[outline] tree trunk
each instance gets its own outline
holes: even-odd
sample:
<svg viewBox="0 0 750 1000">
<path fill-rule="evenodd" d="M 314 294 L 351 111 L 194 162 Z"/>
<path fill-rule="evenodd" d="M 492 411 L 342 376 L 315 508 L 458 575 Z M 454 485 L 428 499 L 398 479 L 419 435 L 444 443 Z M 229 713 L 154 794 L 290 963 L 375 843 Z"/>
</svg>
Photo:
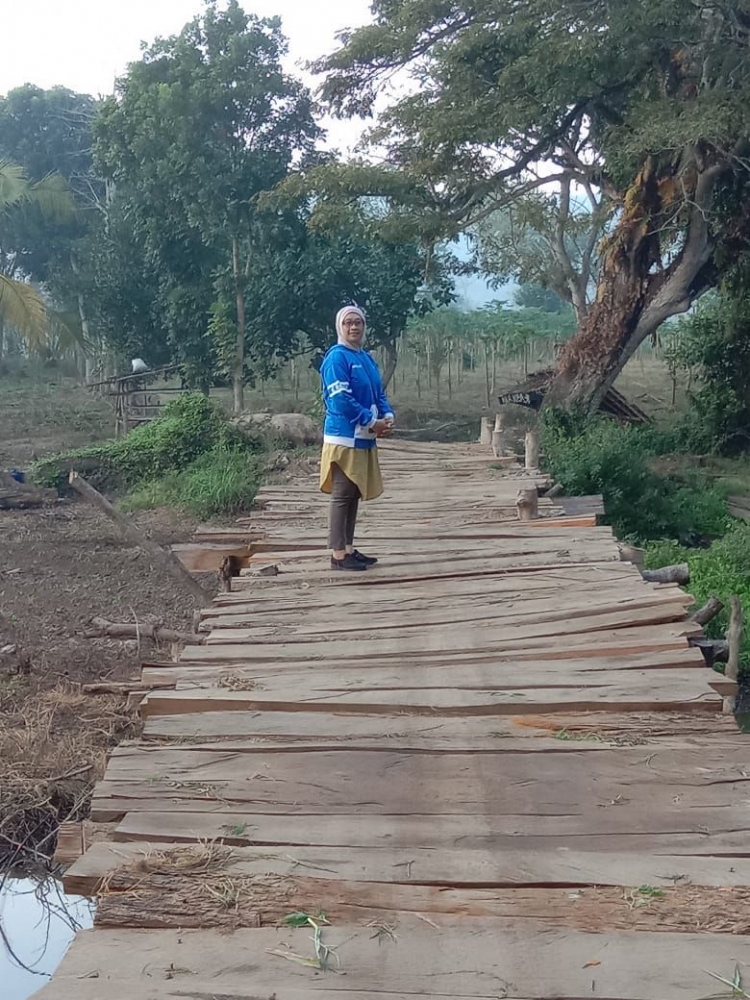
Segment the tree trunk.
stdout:
<svg viewBox="0 0 750 1000">
<path fill-rule="evenodd" d="M 382 381 L 384 389 L 387 389 L 394 375 L 398 361 L 398 352 L 397 345 L 395 340 L 389 340 L 383 346 L 386 358 L 386 363 L 384 368 Z"/>
<path fill-rule="evenodd" d="M 244 408 L 244 374 L 245 352 L 245 304 L 239 256 L 239 245 L 236 236 L 232 241 L 232 258 L 236 300 L 237 326 L 235 354 L 233 372 L 233 413 L 241 413 Z"/>
<path fill-rule="evenodd" d="M 687 310 L 698 295 L 710 285 L 712 246 L 709 238 L 708 213 L 713 187 L 724 167 L 717 165 L 696 173 L 685 240 L 679 253 L 665 266 L 660 249 L 658 227 L 653 221 L 674 210 L 683 195 L 683 177 L 677 177 L 673 167 L 658 169 L 650 159 L 643 167 L 623 199 L 620 217 L 604 249 L 596 298 L 575 335 L 561 350 L 556 375 L 545 400 L 545 405 L 568 410 L 596 411 L 600 402 L 638 346 L 654 333 L 665 320 Z"/>
</svg>

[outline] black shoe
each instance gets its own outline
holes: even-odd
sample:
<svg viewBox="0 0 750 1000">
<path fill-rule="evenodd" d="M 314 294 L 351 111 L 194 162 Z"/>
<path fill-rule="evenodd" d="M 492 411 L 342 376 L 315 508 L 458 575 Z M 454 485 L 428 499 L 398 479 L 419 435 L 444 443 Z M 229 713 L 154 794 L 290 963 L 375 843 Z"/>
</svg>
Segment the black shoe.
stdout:
<svg viewBox="0 0 750 1000">
<path fill-rule="evenodd" d="M 331 558 L 331 569 L 340 570 L 359 571 L 363 571 L 368 568 L 366 564 L 355 558 L 354 554 L 346 554 L 343 559 L 339 559 Z"/>
<path fill-rule="evenodd" d="M 367 556 L 363 554 L 356 550 L 354 550 L 351 554 L 353 558 L 367 567 L 376 565 L 378 561 L 377 558 Z"/>
</svg>

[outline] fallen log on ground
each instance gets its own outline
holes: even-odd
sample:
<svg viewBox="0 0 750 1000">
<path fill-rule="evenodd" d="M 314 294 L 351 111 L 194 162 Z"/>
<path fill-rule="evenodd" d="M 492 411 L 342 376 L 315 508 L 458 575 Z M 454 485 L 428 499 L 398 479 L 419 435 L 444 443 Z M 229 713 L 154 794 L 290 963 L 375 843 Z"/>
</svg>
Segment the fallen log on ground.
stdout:
<svg viewBox="0 0 750 1000">
<path fill-rule="evenodd" d="M 26 483 L 20 483 L 8 473 L 0 472 L 0 510 L 22 510 L 57 503 L 58 497 L 56 490 L 42 488 Z"/>
<path fill-rule="evenodd" d="M 133 693 L 148 693 L 155 690 L 167 690 L 174 687 L 174 683 L 170 682 L 165 683 L 157 682 L 145 684 L 137 680 L 129 682 L 103 682 L 84 684 L 81 689 L 83 694 L 112 695 L 125 695 Z"/>
<path fill-rule="evenodd" d="M 724 609 L 724 603 L 716 596 L 711 596 L 706 603 L 691 616 L 692 620 L 703 627 Z"/>
<path fill-rule="evenodd" d="M 101 638 L 106 637 L 125 640 L 149 638 L 156 642 L 180 643 L 194 645 L 202 645 L 205 641 L 205 637 L 192 633 L 183 632 L 148 623 L 113 623 L 101 618 L 92 618 L 91 627 L 83 632 L 85 638 Z"/>
<path fill-rule="evenodd" d="M 642 570 L 641 574 L 644 580 L 655 583 L 676 583 L 680 585 L 687 585 L 690 581 L 690 572 L 688 564 L 681 563 L 655 570 Z"/>
<path fill-rule="evenodd" d="M 209 603 L 213 596 L 195 580 L 172 552 L 164 549 L 156 543 L 144 537 L 134 523 L 120 512 L 84 479 L 72 470 L 69 475 L 69 482 L 72 488 L 117 524 L 127 540 L 147 553 L 157 565 L 164 569 L 190 591 L 196 599 Z"/>
</svg>

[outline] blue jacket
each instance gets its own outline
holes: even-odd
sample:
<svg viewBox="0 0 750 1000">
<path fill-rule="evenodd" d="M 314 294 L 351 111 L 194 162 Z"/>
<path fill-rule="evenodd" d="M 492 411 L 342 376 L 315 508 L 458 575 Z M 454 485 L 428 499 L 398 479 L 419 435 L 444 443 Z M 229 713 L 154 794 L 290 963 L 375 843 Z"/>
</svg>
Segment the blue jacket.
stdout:
<svg viewBox="0 0 750 1000">
<path fill-rule="evenodd" d="M 370 354 L 364 350 L 356 351 L 338 343 L 328 351 L 323 360 L 320 370 L 326 414 L 324 428 L 324 443 L 360 448 L 372 448 L 376 443 L 375 434 L 369 429 L 375 420 L 394 416 L 384 391 L 381 376 L 377 364 Z"/>
</svg>

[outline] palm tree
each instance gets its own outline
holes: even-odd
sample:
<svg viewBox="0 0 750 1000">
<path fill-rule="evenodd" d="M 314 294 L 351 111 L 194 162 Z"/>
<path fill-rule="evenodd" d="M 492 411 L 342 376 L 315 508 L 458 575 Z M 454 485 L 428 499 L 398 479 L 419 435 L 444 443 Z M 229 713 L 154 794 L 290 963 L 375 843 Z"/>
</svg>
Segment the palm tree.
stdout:
<svg viewBox="0 0 750 1000">
<path fill-rule="evenodd" d="M 0 160 L 0 247 L 2 243 L 2 219 L 12 212 L 35 208 L 51 221 L 63 223 L 73 218 L 75 214 L 75 207 L 71 193 L 63 177 L 55 172 L 36 182 L 29 181 L 20 167 L 6 160 Z M 0 327 L 5 326 L 15 329 L 32 349 L 39 349 L 47 343 L 51 327 L 51 316 L 41 295 L 29 282 L 16 276 L 16 269 L 12 267 L 0 272 Z"/>
</svg>

